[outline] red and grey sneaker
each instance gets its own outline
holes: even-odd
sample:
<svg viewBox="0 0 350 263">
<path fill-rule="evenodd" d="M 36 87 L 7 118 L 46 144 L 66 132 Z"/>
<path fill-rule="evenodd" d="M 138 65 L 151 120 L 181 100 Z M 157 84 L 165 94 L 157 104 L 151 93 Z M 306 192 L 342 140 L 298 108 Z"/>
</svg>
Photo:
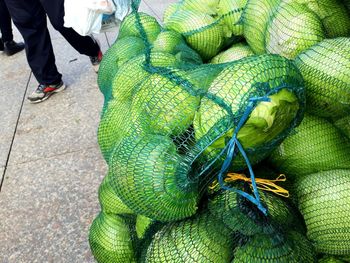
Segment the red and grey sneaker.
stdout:
<svg viewBox="0 0 350 263">
<path fill-rule="evenodd" d="M 90 60 L 92 65 L 95 72 L 98 73 L 100 63 L 101 63 L 103 56 L 103 54 L 100 47 L 101 47 L 101 46 L 98 40 L 96 39 L 91 35 L 92 36 L 90 36 L 93 41 L 98 45 L 99 49 L 97 56 L 90 56 Z"/>
<path fill-rule="evenodd" d="M 38 103 L 43 101 L 47 99 L 52 95 L 55 93 L 57 93 L 64 90 L 66 87 L 62 80 L 59 84 L 47 85 L 40 84 L 36 90 L 29 96 L 28 95 L 28 100 L 32 103 Z"/>
</svg>

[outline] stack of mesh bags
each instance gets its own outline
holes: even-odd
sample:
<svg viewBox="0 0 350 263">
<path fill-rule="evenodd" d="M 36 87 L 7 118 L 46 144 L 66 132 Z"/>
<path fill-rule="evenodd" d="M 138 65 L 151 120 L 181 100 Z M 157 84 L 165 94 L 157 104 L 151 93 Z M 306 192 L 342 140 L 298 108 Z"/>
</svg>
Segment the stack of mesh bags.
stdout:
<svg viewBox="0 0 350 263">
<path fill-rule="evenodd" d="M 350 204 L 349 116 L 350 50 L 348 37 L 349 29 L 344 4 L 336 1 L 299 2 L 293 1 L 265 1 L 183 0 L 169 6 L 165 13 L 163 28 L 152 16 L 134 10 L 122 23 L 118 38 L 104 56 L 98 77 L 98 84 L 105 98 L 98 131 L 98 142 L 109 169 L 99 189 L 101 211 L 91 226 L 89 237 L 91 250 L 97 262 L 347 262 L 349 255 L 349 221 L 346 215 Z M 273 188 L 268 187 L 280 173 L 285 174 L 289 182 L 283 186 L 290 192 L 290 198 L 278 196 Z M 239 174 L 240 180 L 226 180 L 226 174 Z M 292 15 L 298 19 L 284 23 Z M 326 7 L 333 11 L 326 15 Z M 306 31 L 308 39 L 302 39 Z M 283 43 L 288 35 L 288 44 Z"/>
</svg>

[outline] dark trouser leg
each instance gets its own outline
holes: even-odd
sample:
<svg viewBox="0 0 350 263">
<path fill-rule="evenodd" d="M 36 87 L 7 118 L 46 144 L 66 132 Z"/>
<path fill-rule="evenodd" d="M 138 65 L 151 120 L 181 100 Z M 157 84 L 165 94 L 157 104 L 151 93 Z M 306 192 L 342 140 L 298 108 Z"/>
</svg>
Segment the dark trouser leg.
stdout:
<svg viewBox="0 0 350 263">
<path fill-rule="evenodd" d="M 25 45 L 28 62 L 37 80 L 40 84 L 56 84 L 61 81 L 61 74 L 59 73 L 55 64 L 55 59 L 49 33 L 47 28 L 46 15 L 44 10 L 39 0 L 5 0 L 13 21 L 25 40 Z"/>
<path fill-rule="evenodd" d="M 0 0 L 0 28 L 3 42 L 12 41 L 13 39 L 12 29 L 11 20 L 10 14 L 4 0 Z"/>
<path fill-rule="evenodd" d="M 62 34 L 62 35 L 70 44 L 74 48 L 81 54 L 89 56 L 97 56 L 99 51 L 99 46 L 88 36 L 81 36 L 75 31 L 71 28 L 66 28 L 62 25 L 64 25 L 64 0 L 54 0 L 56 1 L 48 0 L 40 0 L 40 1 L 48 16 L 53 27 Z"/>
</svg>

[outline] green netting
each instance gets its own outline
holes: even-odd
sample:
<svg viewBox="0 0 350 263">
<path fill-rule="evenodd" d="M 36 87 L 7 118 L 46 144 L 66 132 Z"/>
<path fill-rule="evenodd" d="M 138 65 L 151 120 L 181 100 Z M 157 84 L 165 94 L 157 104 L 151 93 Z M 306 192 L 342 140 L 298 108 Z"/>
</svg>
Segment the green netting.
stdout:
<svg viewBox="0 0 350 263">
<path fill-rule="evenodd" d="M 284 200 L 272 194 L 260 192 L 262 201 L 266 206 L 269 212 L 269 217 L 265 216 L 248 201 L 246 199 L 234 192 L 224 191 L 215 195 L 209 200 L 208 205 L 209 212 L 216 218 L 233 231 L 237 231 L 244 235 L 249 236 L 260 234 L 277 234 L 280 227 L 294 228 L 294 226 L 302 226 L 298 221 L 298 215 L 292 207 Z M 301 231 L 303 227 L 299 227 Z"/>
<path fill-rule="evenodd" d="M 294 133 L 290 136 L 274 151 L 270 157 L 270 161 L 280 172 L 285 173 L 291 178 L 297 178 L 303 175 L 306 175 L 322 171 L 338 169 L 350 169 L 350 142 L 346 137 L 341 134 L 339 130 L 328 121 L 319 117 L 310 115 L 306 115 L 300 126 L 296 128 Z"/>
<path fill-rule="evenodd" d="M 322 258 L 318 260 L 318 263 L 343 263 L 347 262 L 339 258 L 332 256 L 326 256 L 322 257 Z"/>
<path fill-rule="evenodd" d="M 98 262 L 111 262 L 115 263 L 136 262 L 133 240 L 133 236 L 134 220 L 120 216 L 101 212 L 91 225 L 89 237 L 89 241 L 92 252 Z"/>
<path fill-rule="evenodd" d="M 350 114 L 350 38 L 338 38 L 334 39 L 328 39 L 306 50 L 299 55 L 295 61 L 303 76 L 305 81 L 305 85 L 307 96 L 307 110 L 313 114 L 323 117 L 327 117 L 336 119 Z"/>
<path fill-rule="evenodd" d="M 331 254 L 346 262 L 349 252 L 349 222 L 346 212 L 350 211 L 350 143 L 348 138 L 349 50 L 347 37 L 322 40 L 326 37 L 336 37 L 348 34 L 348 15 L 340 2 L 333 0 L 305 1 L 278 0 L 272 1 L 182 0 L 169 6 L 164 15 L 164 29 L 152 16 L 136 11 L 137 4 L 133 3 L 133 12 L 123 20 L 118 38 L 102 60 L 98 83 L 105 100 L 98 131 L 98 140 L 101 151 L 108 165 L 108 173 L 99 188 L 99 199 L 102 210 L 91 226 L 89 239 L 92 252 L 99 263 L 131 262 L 182 262 L 186 263 L 277 262 L 316 262 L 325 256 L 314 252 Z M 325 112 L 332 121 L 309 115 L 303 120 L 307 94 L 309 112 Z M 267 162 L 285 177 L 270 169 L 263 160 L 270 155 Z M 279 188 L 280 183 L 290 192 Z M 281 178 L 287 178 L 287 183 L 283 184 Z M 240 175 L 233 180 L 232 174 Z M 209 61 L 219 64 L 204 64 Z M 297 57 L 296 61 L 287 59 Z"/>
<path fill-rule="evenodd" d="M 313 242 L 318 252 L 337 255 L 350 255 L 350 219 L 349 215 L 350 207 L 350 170 L 339 170 L 325 171 L 304 176 L 297 181 L 295 185 L 295 190 L 298 197 L 298 206 L 306 222 L 308 238 Z"/>
<path fill-rule="evenodd" d="M 229 262 L 232 257 L 234 245 L 234 234 L 228 229 L 223 226 L 216 220 L 206 213 L 199 214 L 195 217 L 179 222 L 170 223 L 158 232 L 155 235 L 151 244 L 147 249 L 147 252 L 145 262 L 163 263 L 164 262 Z"/>
<path fill-rule="evenodd" d="M 250 47 L 245 43 L 237 43 L 232 46 L 228 49 L 218 54 L 213 58 L 212 59 L 210 63 L 215 64 L 230 62 L 235 61 L 248 56 L 254 55 L 254 54 Z"/>
<path fill-rule="evenodd" d="M 350 16 L 347 12 L 344 5 L 336 0 L 301 0 L 297 1 L 287 0 L 248 0 L 247 4 L 242 16 L 244 28 L 244 36 L 254 52 L 257 54 L 270 53 L 279 54 L 289 58 L 295 58 L 299 53 L 326 38 L 345 37 L 350 35 Z"/>
<path fill-rule="evenodd" d="M 247 263 L 245 262 L 254 263 L 268 262 L 275 263 L 284 263 L 315 262 L 315 254 L 310 243 L 304 236 L 297 232 L 292 231 L 283 235 L 279 236 L 256 235 L 248 239 L 246 243 L 236 249 L 232 263 Z"/>
</svg>

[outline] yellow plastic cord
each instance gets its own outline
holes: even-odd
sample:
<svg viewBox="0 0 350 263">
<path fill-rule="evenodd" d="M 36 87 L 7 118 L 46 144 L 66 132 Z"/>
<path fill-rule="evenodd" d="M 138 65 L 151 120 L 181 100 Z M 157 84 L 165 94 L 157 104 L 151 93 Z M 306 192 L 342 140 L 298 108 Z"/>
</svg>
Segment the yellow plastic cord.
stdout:
<svg viewBox="0 0 350 263">
<path fill-rule="evenodd" d="M 281 196 L 288 198 L 290 196 L 289 191 L 281 187 L 276 184 L 278 182 L 284 182 L 286 181 L 286 177 L 284 174 L 280 174 L 275 180 L 258 178 L 255 179 L 257 186 L 258 189 L 265 191 L 269 191 Z M 252 188 L 252 183 L 251 179 L 246 177 L 247 176 L 243 174 L 233 173 L 228 173 L 224 181 L 229 183 L 230 182 L 234 182 L 239 180 L 244 181 L 249 183 Z M 210 187 L 209 185 L 209 189 L 214 190 L 219 184 L 216 179 Z"/>
</svg>

